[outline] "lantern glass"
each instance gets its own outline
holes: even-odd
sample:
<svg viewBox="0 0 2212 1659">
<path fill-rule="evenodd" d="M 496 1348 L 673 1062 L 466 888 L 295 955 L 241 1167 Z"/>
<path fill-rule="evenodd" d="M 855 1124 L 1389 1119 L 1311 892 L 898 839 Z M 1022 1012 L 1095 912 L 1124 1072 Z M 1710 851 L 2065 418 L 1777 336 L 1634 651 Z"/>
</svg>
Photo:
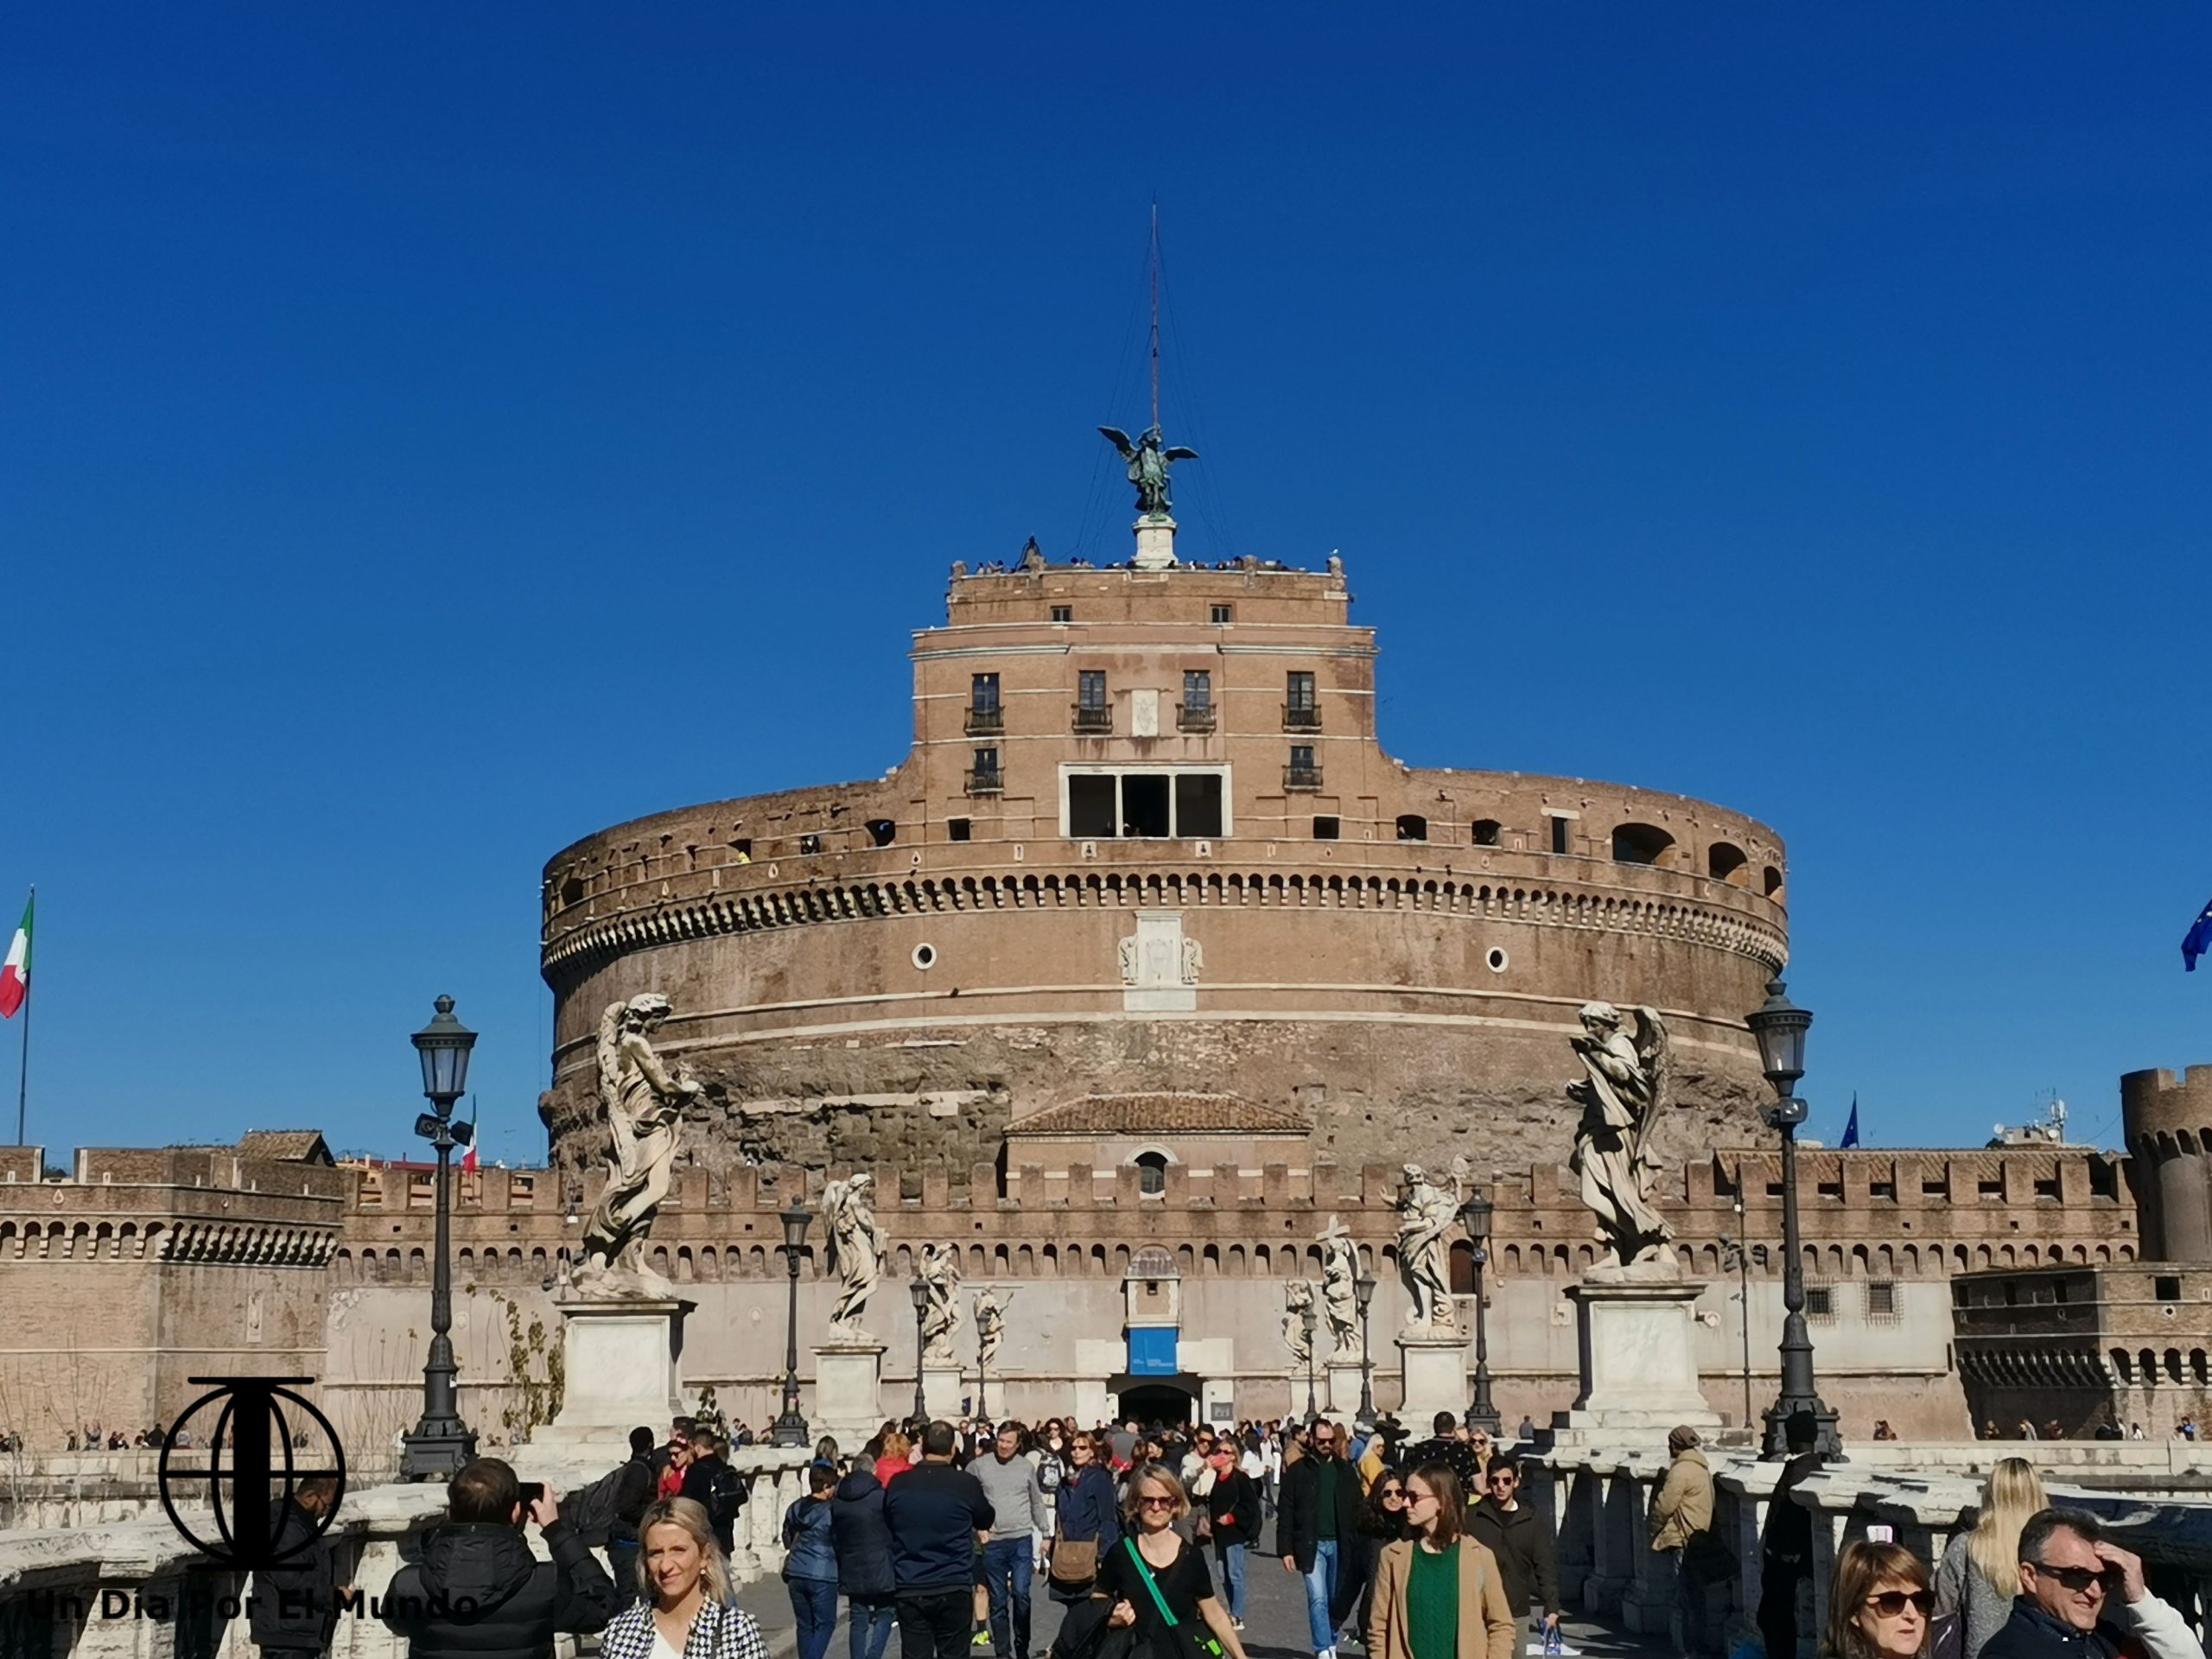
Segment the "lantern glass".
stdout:
<svg viewBox="0 0 2212 1659">
<path fill-rule="evenodd" d="M 454 1000 L 448 995 L 435 998 L 434 1020 L 410 1037 L 420 1056 L 425 1096 L 447 1109 L 466 1091 L 469 1061 L 477 1034 L 460 1023 L 454 1014 Z"/>
<path fill-rule="evenodd" d="M 909 1285 L 911 1300 L 918 1317 L 925 1313 L 929 1300 L 929 1288 L 925 1281 L 918 1275 Z"/>
<path fill-rule="evenodd" d="M 1807 1030 L 1812 1021 L 1812 1014 L 1793 1003 L 1786 995 L 1786 985 L 1778 978 L 1770 982 L 1768 999 L 1760 1008 L 1745 1017 L 1759 1046 L 1764 1073 L 1778 1095 L 1787 1097 L 1803 1074 Z"/>
<path fill-rule="evenodd" d="M 1377 1282 L 1372 1274 L 1363 1273 L 1356 1280 L 1354 1287 L 1358 1310 L 1363 1314 L 1368 1313 Z"/>
<path fill-rule="evenodd" d="M 803 1248 L 812 1217 L 802 1203 L 795 1200 L 790 1208 L 782 1212 L 780 1218 L 784 1228 L 786 1249 L 795 1253 Z"/>
</svg>

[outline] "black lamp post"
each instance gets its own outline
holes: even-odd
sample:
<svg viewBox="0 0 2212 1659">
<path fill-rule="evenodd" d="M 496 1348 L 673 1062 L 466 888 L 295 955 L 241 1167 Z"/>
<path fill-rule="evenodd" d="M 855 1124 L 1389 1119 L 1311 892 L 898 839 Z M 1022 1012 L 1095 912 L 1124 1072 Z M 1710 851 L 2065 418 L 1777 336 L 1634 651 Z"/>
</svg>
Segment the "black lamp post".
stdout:
<svg viewBox="0 0 2212 1659">
<path fill-rule="evenodd" d="M 1742 1347 L 1742 1381 L 1744 1404 L 1743 1423 L 1748 1430 L 1752 1412 L 1751 1370 L 1749 1320 L 1748 1281 L 1749 1247 L 1741 1236 L 1723 1232 L 1719 1241 L 1724 1250 L 1723 1270 L 1735 1270 L 1739 1275 L 1739 1321 Z M 1733 1204 L 1739 1230 L 1743 1227 L 1745 1211 L 1743 1198 L 1739 1196 Z"/>
<path fill-rule="evenodd" d="M 424 1408 L 416 1427 L 405 1436 L 400 1466 L 401 1478 L 448 1478 L 477 1455 L 477 1436 L 460 1417 L 456 1365 L 450 1335 L 451 1319 L 448 1177 L 451 1150 L 473 1142 L 473 1125 L 450 1121 L 454 1103 L 465 1093 L 468 1064 L 477 1035 L 454 1018 L 454 999 L 442 995 L 435 999 L 434 1020 L 410 1038 L 420 1056 L 424 1095 L 431 1101 L 434 1111 L 417 1116 L 415 1132 L 429 1141 L 436 1154 L 431 1338 L 424 1374 Z"/>
<path fill-rule="evenodd" d="M 908 1287 L 915 1314 L 916 1333 L 916 1374 L 914 1388 L 914 1420 L 926 1423 L 929 1415 L 924 1379 L 924 1336 L 926 1313 L 930 1299 L 930 1287 L 925 1279 L 918 1272 Z"/>
<path fill-rule="evenodd" d="M 1843 1454 L 1835 1413 L 1819 1399 L 1815 1385 L 1813 1350 L 1803 1312 L 1805 1299 L 1798 1217 L 1795 1133 L 1808 1116 L 1808 1105 L 1793 1092 L 1804 1071 L 1805 1037 L 1813 1015 L 1789 1001 L 1784 982 L 1778 977 L 1770 982 L 1766 1003 L 1745 1018 L 1760 1049 L 1764 1073 L 1778 1097 L 1763 1114 L 1765 1122 L 1780 1134 L 1783 1161 L 1784 1324 L 1780 1344 L 1781 1391 L 1764 1417 L 1764 1455 L 1773 1459 L 1787 1455 L 1787 1425 L 1800 1412 L 1810 1414 L 1816 1424 L 1815 1448 L 1824 1458 L 1840 1460 Z"/>
<path fill-rule="evenodd" d="M 1469 1428 L 1486 1428 L 1494 1437 L 1502 1432 L 1502 1419 L 1491 1399 L 1491 1379 L 1487 1359 L 1486 1315 L 1484 1274 L 1494 1205 L 1478 1187 L 1462 1202 L 1460 1216 L 1470 1238 L 1475 1309 L 1475 1351 L 1474 1394 L 1465 1420 Z"/>
<path fill-rule="evenodd" d="M 796 1198 L 780 1217 L 785 1236 L 784 1247 L 786 1256 L 789 1288 L 787 1312 L 786 1354 L 782 1408 L 772 1428 L 771 1444 L 779 1447 L 803 1447 L 809 1444 L 808 1425 L 799 1411 L 799 1385 L 797 1370 L 796 1318 L 800 1258 L 812 1217 L 801 1198 Z"/>
<path fill-rule="evenodd" d="M 1315 1310 L 1310 1301 L 1300 1310 L 1300 1322 L 1305 1342 L 1308 1384 L 1306 1418 L 1309 1429 L 1319 1419 L 1315 1387 L 1314 1351 L 1317 1321 Z"/>
<path fill-rule="evenodd" d="M 1370 1306 L 1377 1282 L 1370 1271 L 1363 1270 L 1353 1284 L 1361 1322 L 1361 1395 L 1357 1421 L 1362 1427 L 1371 1427 L 1376 1418 L 1371 1387 L 1372 1363 L 1370 1339 Z"/>
</svg>

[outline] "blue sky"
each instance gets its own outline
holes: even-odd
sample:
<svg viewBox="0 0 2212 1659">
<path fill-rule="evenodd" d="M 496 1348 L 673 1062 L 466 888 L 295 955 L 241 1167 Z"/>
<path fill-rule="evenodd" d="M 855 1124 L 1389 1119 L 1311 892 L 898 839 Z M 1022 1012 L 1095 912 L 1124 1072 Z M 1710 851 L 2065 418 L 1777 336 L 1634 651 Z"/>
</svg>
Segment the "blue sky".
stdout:
<svg viewBox="0 0 2212 1659">
<path fill-rule="evenodd" d="M 1814 1132 L 1833 1138 L 1855 1090 L 1872 1142 L 1974 1141 L 2060 1091 L 2084 1135 L 2112 1134 L 2120 1071 L 2212 1059 L 2212 974 L 2182 975 L 2177 941 L 2212 888 L 2202 676 L 2212 477 L 2212 14 L 2197 6 L 1617 7 L 531 8 L 43 7 L 17 16 L 0 70 L 0 645 L 14 709 L 0 738 L 0 888 L 41 884 L 31 1138 L 58 1146 L 228 1136 L 244 1127 L 320 1123 L 339 1145 L 401 1150 L 418 1100 L 408 1035 L 446 990 L 474 1026 L 487 1146 L 512 1160 L 537 1154 L 549 1001 L 534 969 L 538 868 L 577 834 L 674 804 L 880 772 L 904 752 L 909 629 L 938 620 L 950 560 L 1119 550 L 1127 512 L 1092 428 L 1142 421 L 1136 350 L 1147 206 L 1160 198 L 1169 283 L 1167 423 L 1205 457 L 1177 475 L 1186 553 L 1348 561 L 1363 620 L 1381 630 L 1384 742 L 1411 762 L 1561 772 L 1682 790 L 1762 816 L 1793 849 L 1793 994 L 1813 1008 Z"/>
</svg>

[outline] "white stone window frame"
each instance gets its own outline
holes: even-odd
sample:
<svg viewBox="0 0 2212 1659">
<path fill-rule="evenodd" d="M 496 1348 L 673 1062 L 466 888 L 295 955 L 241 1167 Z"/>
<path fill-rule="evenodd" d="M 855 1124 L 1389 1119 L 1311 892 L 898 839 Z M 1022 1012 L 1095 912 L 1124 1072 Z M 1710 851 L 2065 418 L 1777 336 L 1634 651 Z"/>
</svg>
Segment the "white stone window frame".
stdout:
<svg viewBox="0 0 2212 1659">
<path fill-rule="evenodd" d="M 1083 840 L 1196 841 L 1227 840 L 1235 834 L 1231 767 L 1230 764 L 1149 764 L 1138 762 L 1097 764 L 1064 762 L 1059 764 L 1058 790 L 1058 833 L 1062 839 L 1075 840 L 1071 825 L 1069 779 L 1077 776 L 1110 776 L 1116 779 L 1131 774 L 1170 776 L 1169 796 L 1171 829 L 1174 829 L 1175 791 L 1173 779 L 1185 775 L 1217 776 L 1221 784 L 1221 821 L 1218 835 L 1171 835 L 1166 837 L 1084 836 Z M 1117 781 L 1116 823 L 1123 822 Z"/>
</svg>

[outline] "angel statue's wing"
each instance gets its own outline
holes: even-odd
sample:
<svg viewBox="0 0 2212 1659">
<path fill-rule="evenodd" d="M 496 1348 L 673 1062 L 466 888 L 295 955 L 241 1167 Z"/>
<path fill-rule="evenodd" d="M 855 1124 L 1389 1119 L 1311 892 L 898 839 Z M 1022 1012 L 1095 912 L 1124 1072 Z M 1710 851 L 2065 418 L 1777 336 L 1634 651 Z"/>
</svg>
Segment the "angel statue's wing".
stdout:
<svg viewBox="0 0 2212 1659">
<path fill-rule="evenodd" d="M 1185 460 L 1194 460 L 1199 458 L 1198 451 L 1186 447 L 1176 446 L 1166 449 L 1163 453 L 1164 459 L 1170 462 Z"/>
<path fill-rule="evenodd" d="M 1096 429 L 1112 443 L 1125 461 L 1134 458 L 1136 448 L 1125 432 L 1105 425 Z"/>
<path fill-rule="evenodd" d="M 1635 1009 L 1636 1027 L 1631 1039 L 1650 1084 L 1650 1103 L 1646 1114 L 1647 1119 L 1671 1107 L 1671 1044 L 1666 1026 L 1656 1009 L 1647 1006 Z"/>
</svg>

